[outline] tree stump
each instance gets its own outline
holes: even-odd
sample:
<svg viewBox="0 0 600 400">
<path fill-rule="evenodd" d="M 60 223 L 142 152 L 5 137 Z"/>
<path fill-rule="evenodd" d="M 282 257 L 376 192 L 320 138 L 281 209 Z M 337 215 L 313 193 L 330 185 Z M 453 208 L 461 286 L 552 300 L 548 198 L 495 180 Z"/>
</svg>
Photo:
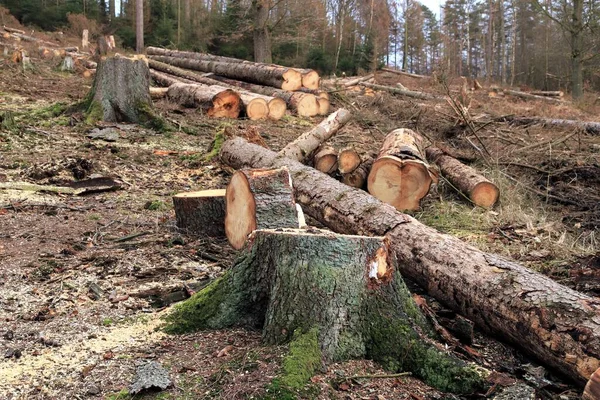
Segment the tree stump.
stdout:
<svg viewBox="0 0 600 400">
<path fill-rule="evenodd" d="M 136 56 L 132 58 L 116 56 L 101 59 L 98 65 L 96 74 L 92 88 L 88 96 L 87 123 L 94 123 L 98 121 L 111 122 L 125 122 L 145 124 L 155 121 L 156 117 L 152 111 L 152 104 L 149 89 L 150 76 L 148 67 L 144 57 Z"/>
<path fill-rule="evenodd" d="M 498 187 L 476 171 L 475 169 L 462 163 L 454 158 L 444 153 L 441 149 L 431 147 L 426 149 L 426 154 L 429 161 L 437 164 L 440 168 L 442 175 L 446 177 L 456 188 L 469 197 L 475 205 L 486 208 L 490 208 L 495 204 L 499 197 L 499 191 Z"/>
<path fill-rule="evenodd" d="M 425 160 L 420 150 L 423 139 L 420 135 L 409 129 L 397 129 L 389 133 L 383 144 L 378 157 L 374 162 L 368 177 L 368 192 L 380 200 L 392 205 L 399 210 L 415 210 L 419 208 L 420 201 L 428 192 L 433 181 L 433 177 Z"/>
<path fill-rule="evenodd" d="M 236 249 L 241 249 L 247 240 L 248 234 L 257 229 L 286 228 L 299 228 L 298 214 L 293 195 L 292 182 L 287 168 L 280 169 L 265 169 L 243 170 L 237 171 L 233 176 L 226 190 L 226 203 L 225 232 L 230 244 Z"/>
<path fill-rule="evenodd" d="M 225 189 L 217 189 L 215 190 L 207 190 L 201 191 L 180 193 L 173 196 L 173 201 L 177 223 L 177 227 L 190 233 L 200 235 L 211 237 L 225 237 Z"/>
<path fill-rule="evenodd" d="M 433 332 L 415 304 L 398 271 L 396 262 L 389 250 L 388 241 L 381 237 L 347 236 L 311 228 L 307 230 L 290 229 L 258 230 L 252 234 L 246 248 L 225 275 L 177 307 L 167 318 L 167 332 L 180 333 L 201 329 L 219 329 L 238 325 L 262 328 L 264 341 L 269 344 L 283 343 L 291 339 L 294 332 L 317 331 L 319 347 L 323 358 L 327 363 L 356 358 L 372 358 L 391 371 L 409 371 L 440 390 L 461 393 L 471 393 L 480 387 L 482 379 L 473 368 L 437 348 L 432 342 Z"/>
</svg>

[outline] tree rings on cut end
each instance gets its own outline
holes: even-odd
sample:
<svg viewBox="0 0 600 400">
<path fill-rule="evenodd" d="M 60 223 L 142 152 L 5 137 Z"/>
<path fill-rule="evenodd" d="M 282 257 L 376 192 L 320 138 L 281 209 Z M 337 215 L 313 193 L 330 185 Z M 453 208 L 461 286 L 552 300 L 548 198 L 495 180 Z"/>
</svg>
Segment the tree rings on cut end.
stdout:
<svg viewBox="0 0 600 400">
<path fill-rule="evenodd" d="M 320 79 L 319 75 L 316 71 L 312 70 L 308 70 L 302 74 L 302 86 L 303 86 L 309 89 L 319 89 Z"/>
<path fill-rule="evenodd" d="M 489 208 L 493 206 L 497 201 L 499 197 L 499 190 L 497 186 L 490 182 L 479 182 L 471 192 L 470 197 L 474 204 L 485 208 Z"/>
<path fill-rule="evenodd" d="M 429 191 L 432 181 L 430 174 L 426 165 L 420 161 L 406 160 L 402 160 L 393 156 L 384 156 L 375 161 L 370 172 L 368 179 L 368 192 L 380 200 L 393 206 L 399 210 L 415 210 L 419 208 L 420 201 Z"/>
<path fill-rule="evenodd" d="M 278 120 L 282 118 L 285 114 L 287 109 L 287 105 L 284 99 L 275 97 L 268 102 L 268 106 L 269 110 L 268 118 L 272 120 Z"/>
<path fill-rule="evenodd" d="M 247 104 L 246 113 L 247 117 L 251 120 L 255 120 L 264 119 L 268 117 L 269 113 L 269 106 L 266 100 L 262 98 L 255 98 Z"/>
<path fill-rule="evenodd" d="M 281 87 L 281 89 L 289 91 L 296 91 L 302 87 L 302 74 L 298 71 L 289 67 L 282 75 L 283 81 Z"/>
</svg>

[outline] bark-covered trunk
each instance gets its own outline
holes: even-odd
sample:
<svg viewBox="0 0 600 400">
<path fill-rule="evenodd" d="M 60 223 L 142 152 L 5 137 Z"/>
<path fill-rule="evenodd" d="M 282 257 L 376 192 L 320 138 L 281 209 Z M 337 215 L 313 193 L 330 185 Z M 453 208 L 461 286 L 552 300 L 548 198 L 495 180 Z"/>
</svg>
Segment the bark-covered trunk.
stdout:
<svg viewBox="0 0 600 400">
<path fill-rule="evenodd" d="M 286 157 L 299 161 L 307 160 L 320 146 L 338 132 L 352 117 L 351 113 L 345 109 L 339 109 L 319 124 L 309 131 L 303 134 L 294 141 L 288 144 L 280 153 Z"/>
<path fill-rule="evenodd" d="M 475 205 L 486 208 L 492 207 L 499 198 L 499 191 L 498 187 L 476 171 L 475 169 L 462 163 L 454 158 L 446 154 L 441 149 L 430 147 L 426 149 L 426 155 L 429 161 L 437 164 L 440 168 L 442 175 L 448 179 L 452 184 L 456 188 L 468 197 Z"/>
<path fill-rule="evenodd" d="M 370 88 L 376 90 L 380 90 L 387 91 L 394 94 L 398 94 L 403 96 L 425 100 L 441 100 L 442 98 L 438 96 L 432 95 L 424 92 L 420 92 L 408 90 L 405 89 L 386 86 L 364 82 L 361 82 L 359 85 Z"/>
<path fill-rule="evenodd" d="M 185 231 L 190 234 L 201 236 L 218 237 L 225 237 L 224 218 L 225 220 L 225 189 L 219 189 L 215 190 L 207 190 L 195 192 L 184 192 L 173 196 L 173 201 L 176 217 L 177 227 Z"/>
<path fill-rule="evenodd" d="M 238 118 L 242 109 L 242 101 L 236 92 L 219 86 L 210 86 L 195 84 L 176 83 L 169 86 L 167 96 L 170 100 L 187 107 L 197 107 L 202 109 L 209 117 L 222 118 Z M 266 112 L 268 115 L 268 107 Z"/>
<path fill-rule="evenodd" d="M 307 214 L 339 233 L 386 236 L 390 239 L 390 247 L 397 257 L 401 274 L 414 280 L 427 290 L 432 296 L 477 324 L 479 328 L 513 343 L 583 386 L 591 375 L 600 365 L 600 300 L 572 290 L 511 260 L 484 252 L 453 237 L 439 232 L 381 202 L 367 193 L 347 186 L 311 168 L 238 138 L 225 141 L 221 151 L 221 161 L 235 168 L 251 167 L 264 168 L 288 167 L 293 178 L 296 198 Z"/>
<path fill-rule="evenodd" d="M 372 158 L 368 158 L 368 159 L 362 162 L 355 170 L 350 173 L 342 174 L 342 182 L 347 185 L 352 187 L 361 189 L 366 188 L 367 181 L 368 175 L 370 171 L 374 160 Z"/>
<path fill-rule="evenodd" d="M 286 168 L 279 169 L 264 169 L 242 170 L 234 174 L 226 190 L 226 206 L 225 231 L 230 244 L 236 249 L 241 249 L 246 241 L 248 234 L 257 229 L 295 228 L 299 227 L 298 211 L 293 196 L 292 181 Z"/>
<path fill-rule="evenodd" d="M 91 90 L 88 96 L 89 101 L 87 113 L 88 122 L 94 122 L 100 120 L 107 122 L 121 122 L 146 123 L 153 117 L 151 112 L 152 104 L 149 92 L 150 75 L 147 63 L 143 57 L 130 58 L 117 56 L 117 57 L 102 58 L 98 64 L 96 76 Z"/>
<path fill-rule="evenodd" d="M 271 41 L 268 22 L 269 16 L 269 0 L 253 0 L 254 18 L 253 36 L 254 44 L 254 61 L 261 63 L 272 63 L 271 45 Z"/>
<path fill-rule="evenodd" d="M 329 362 L 368 357 L 381 363 L 385 368 L 395 371 L 409 371 L 440 390 L 458 393 L 472 393 L 482 387 L 482 379 L 473 367 L 438 349 L 430 340 L 432 330 L 416 306 L 398 271 L 394 256 L 390 254 L 387 240 L 381 237 L 335 235 L 330 232 L 313 230 L 257 230 L 251 236 L 248 245 L 226 275 L 175 309 L 167 319 L 167 330 L 174 332 L 221 328 L 238 325 L 248 325 L 262 328 L 264 341 L 270 344 L 285 343 L 296 332 L 317 331 L 319 350 L 324 361 Z"/>
<path fill-rule="evenodd" d="M 504 90 L 504 93 L 514 96 L 522 98 L 527 100 L 531 99 L 532 100 L 538 100 L 556 104 L 564 104 L 564 101 L 559 98 L 543 96 L 536 95 L 524 92 L 517 91 L 511 90 Z"/>
<path fill-rule="evenodd" d="M 143 4 L 144 0 L 135 0 L 136 10 L 136 52 L 141 55 L 144 51 L 144 13 Z"/>
<path fill-rule="evenodd" d="M 511 123 L 517 125 L 524 125 L 539 124 L 545 127 L 555 127 L 579 129 L 591 135 L 600 135 L 600 122 L 574 120 L 556 119 L 537 117 L 521 117 L 505 116 L 499 119 L 499 120 Z"/>
<path fill-rule="evenodd" d="M 271 86 L 285 90 L 293 91 L 302 87 L 302 77 L 301 73 L 291 68 L 263 64 L 245 63 L 230 63 L 214 61 L 210 61 L 162 56 L 152 56 L 153 59 L 178 67 L 205 72 L 211 72 L 215 74 L 233 79 L 256 83 L 263 85 Z"/>
</svg>

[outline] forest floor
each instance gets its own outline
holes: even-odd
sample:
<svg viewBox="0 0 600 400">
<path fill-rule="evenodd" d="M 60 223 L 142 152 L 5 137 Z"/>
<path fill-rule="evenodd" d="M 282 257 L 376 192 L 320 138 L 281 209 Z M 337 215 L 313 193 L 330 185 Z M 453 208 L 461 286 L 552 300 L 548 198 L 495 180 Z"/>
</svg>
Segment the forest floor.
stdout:
<svg viewBox="0 0 600 400">
<path fill-rule="evenodd" d="M 157 132 L 127 124 L 108 125 L 118 134 L 113 142 L 86 137 L 94 127 L 84 124 L 81 113 L 66 113 L 67 106 L 84 99 L 93 81 L 57 71 L 60 60 L 33 60 L 35 70 L 25 73 L 7 59 L 0 59 L 0 185 L 16 181 L 59 186 L 90 177 L 109 177 L 119 182 L 118 190 L 93 192 L 81 195 L 0 189 L 0 399 L 126 398 L 138 364 L 146 360 L 158 360 L 169 372 L 174 385 L 165 391 L 136 397 L 165 399 L 242 398 L 277 398 L 270 383 L 279 373 L 286 346 L 262 347 L 259 332 L 237 329 L 169 336 L 157 329 L 170 304 L 182 300 L 227 269 L 236 253 L 224 240 L 213 240 L 181 234 L 176 228 L 171 196 L 178 192 L 225 187 L 232 172 L 215 158 L 207 159 L 217 131 L 240 136 L 251 130 L 258 131 L 272 149 L 277 151 L 321 120 L 289 116 L 279 121 L 210 120 L 193 109 L 183 109 L 164 100 L 156 101 L 156 108 L 175 128 L 168 132 Z M 569 130 L 511 126 L 493 119 L 508 114 L 590 119 L 600 114 L 594 103 L 558 106 L 507 98 L 488 98 L 487 93 L 474 92 L 470 113 L 478 134 L 490 154 L 486 163 L 473 151 L 464 128 L 448 104 L 409 100 L 380 92 L 371 97 L 352 92 L 336 92 L 332 105 L 351 109 L 355 119 L 330 141 L 336 148 L 352 145 L 366 155 L 377 151 L 388 131 L 401 127 L 411 128 L 468 159 L 501 188 L 501 200 L 491 211 L 473 207 L 442 181 L 434 187 L 414 216 L 422 222 L 488 251 L 504 254 L 564 284 L 595 296 L 600 293 L 600 137 Z M 370 399 L 454 399 L 410 377 L 382 379 L 349 379 L 353 376 L 385 372 L 369 360 L 331 365 L 313 378 L 301 397 L 309 398 Z M 478 364 L 497 370 L 528 385 L 537 398 L 578 399 L 581 392 L 523 355 L 519 350 L 476 332 L 473 346 L 481 355 Z M 404 77 L 399 80 L 410 89 L 442 93 L 442 87 Z M 392 85 L 400 78 L 384 73 L 377 81 Z"/>
</svg>

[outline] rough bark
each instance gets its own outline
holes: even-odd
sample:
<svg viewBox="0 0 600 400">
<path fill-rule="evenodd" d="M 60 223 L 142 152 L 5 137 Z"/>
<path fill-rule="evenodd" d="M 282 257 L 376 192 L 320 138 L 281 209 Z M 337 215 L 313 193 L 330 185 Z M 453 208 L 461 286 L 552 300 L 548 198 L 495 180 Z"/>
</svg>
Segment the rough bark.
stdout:
<svg viewBox="0 0 600 400">
<path fill-rule="evenodd" d="M 600 368 L 593 373 L 585 387 L 582 397 L 582 400 L 596 400 L 600 399 Z"/>
<path fill-rule="evenodd" d="M 549 127 L 574 128 L 580 129 L 585 132 L 592 135 L 600 135 L 600 122 L 584 121 L 575 120 L 555 119 L 536 117 L 518 117 L 506 116 L 499 119 L 502 121 L 517 125 L 523 125 L 540 124 L 545 127 Z"/>
<path fill-rule="evenodd" d="M 528 93 L 518 91 L 510 90 L 506 90 L 505 88 L 504 93 L 506 94 L 522 98 L 528 100 L 538 100 L 552 103 L 557 104 L 563 104 L 565 103 L 562 99 L 552 97 L 540 96 Z"/>
<path fill-rule="evenodd" d="M 313 159 L 313 164 L 315 169 L 326 174 L 333 174 L 337 169 L 338 158 L 338 154 L 337 150 L 330 146 L 321 146 L 316 152 Z"/>
<path fill-rule="evenodd" d="M 180 83 L 193 84 L 197 84 L 193 81 L 182 78 L 177 78 L 170 75 L 159 72 L 154 70 L 150 70 L 150 74 L 153 81 L 158 85 L 162 87 L 168 87 L 175 84 Z"/>
<path fill-rule="evenodd" d="M 531 91 L 530 94 L 538 96 L 558 97 L 562 97 L 564 96 L 564 92 L 562 91 Z"/>
<path fill-rule="evenodd" d="M 216 86 L 209 86 L 196 84 L 174 83 L 168 87 L 167 97 L 171 100 L 186 107 L 197 107 L 203 109 L 209 117 L 222 118 L 238 118 L 242 109 L 242 102 L 239 95 L 234 91 Z M 265 104 L 266 113 L 268 113 L 268 109 Z"/>
<path fill-rule="evenodd" d="M 290 143 L 279 153 L 284 156 L 299 161 L 307 160 L 321 144 L 327 141 L 341 129 L 352 117 L 350 112 L 342 108 L 335 112 L 325 119 L 318 125 L 309 131 L 303 134 L 294 141 Z"/>
<path fill-rule="evenodd" d="M 136 31 L 136 51 L 138 54 L 142 54 L 144 50 L 144 13 L 143 4 L 144 0 L 135 0 L 136 10 L 136 17 L 135 21 Z"/>
<path fill-rule="evenodd" d="M 429 76 L 416 74 L 405 72 L 404 71 L 387 68 L 381 68 L 381 72 L 382 71 L 399 75 L 411 77 L 411 78 L 424 79 L 429 78 Z"/>
<path fill-rule="evenodd" d="M 338 169 L 341 174 L 348 174 L 352 172 L 358 168 L 362 161 L 360 156 L 353 147 L 348 147 L 341 150 L 338 155 Z"/>
<path fill-rule="evenodd" d="M 253 41 L 254 47 L 254 58 L 256 62 L 263 63 L 272 63 L 272 56 L 271 41 L 268 22 L 269 17 L 270 1 L 268 0 L 253 0 L 252 3 L 254 14 Z"/>
<path fill-rule="evenodd" d="M 366 188 L 367 181 L 368 175 L 371 169 L 374 160 L 371 157 L 360 164 L 360 166 L 350 173 L 344 174 L 342 176 L 342 182 L 347 185 L 352 187 L 361 189 Z"/>
<path fill-rule="evenodd" d="M 177 223 L 177 227 L 191 234 L 212 237 L 225 237 L 225 189 L 218 189 L 216 190 L 207 190 L 195 192 L 187 192 L 178 194 L 173 197 L 173 201 Z"/>
<path fill-rule="evenodd" d="M 433 180 L 432 175 L 421 151 L 423 138 L 411 129 L 396 129 L 388 134 L 374 163 L 368 177 L 368 189 L 371 194 L 381 200 L 394 206 L 399 210 L 415 210 L 419 208 L 421 199 L 428 193 Z"/>
<path fill-rule="evenodd" d="M 452 184 L 456 188 L 468 197 L 475 205 L 486 208 L 492 207 L 497 201 L 499 197 L 499 191 L 498 187 L 476 171 L 475 169 L 462 163 L 454 158 L 444 153 L 441 149 L 430 147 L 426 149 L 427 159 L 431 162 L 437 164 L 440 168 L 442 175 L 448 179 Z"/>
<path fill-rule="evenodd" d="M 368 83 L 366 82 L 361 82 L 359 85 L 376 90 L 380 90 L 387 91 L 391 93 L 413 98 L 425 100 L 441 100 L 442 97 L 429 94 L 424 92 L 420 92 L 403 89 L 402 88 L 386 86 Z"/>
<path fill-rule="evenodd" d="M 276 344 L 288 341 L 295 332 L 318 331 L 317 342 L 323 361 L 329 362 L 368 357 L 379 362 L 386 368 L 393 371 L 409 371 L 440 390 L 458 393 L 471 393 L 482 387 L 482 379 L 473 367 L 438 349 L 430 338 L 432 330 L 416 306 L 398 271 L 395 259 L 390 253 L 386 238 L 338 235 L 314 229 L 307 230 L 257 230 L 251 236 L 248 245 L 226 275 L 179 306 L 167 318 L 167 330 L 178 332 L 243 325 L 262 328 L 265 343 Z"/>
<path fill-rule="evenodd" d="M 257 229 L 294 228 L 299 228 L 298 213 L 293 196 L 292 182 L 287 168 L 279 169 L 258 169 L 237 171 L 233 176 L 226 190 L 226 205 L 225 232 L 230 244 L 236 249 L 241 249 L 247 240 L 248 234 Z"/>
<path fill-rule="evenodd" d="M 135 57 L 131 58 L 116 56 L 117 57 L 102 58 L 98 64 L 97 72 L 91 91 L 88 96 L 90 100 L 88 108 L 88 122 L 100 120 L 107 122 L 121 122 L 146 123 L 153 119 L 151 98 L 149 92 L 150 75 L 147 63 L 143 57 Z"/>
<path fill-rule="evenodd" d="M 374 74 L 370 74 L 368 75 L 352 79 L 349 80 L 343 83 L 343 86 L 350 87 L 350 86 L 354 86 L 362 82 L 367 81 L 374 77 Z"/>
<path fill-rule="evenodd" d="M 301 81 L 302 77 L 299 72 L 291 68 L 261 64 L 241 63 L 231 63 L 221 62 L 162 56 L 153 56 L 153 59 L 178 67 L 205 72 L 211 72 L 218 75 L 233 79 L 271 86 L 285 90 L 293 91 L 299 89 L 302 85 Z"/>
<path fill-rule="evenodd" d="M 306 213 L 336 232 L 342 233 L 379 236 L 387 235 L 392 250 L 398 258 L 400 274 L 414 280 L 442 303 L 475 322 L 479 328 L 514 344 L 583 386 L 600 364 L 600 301 L 566 287 L 511 260 L 484 252 L 453 237 L 439 232 L 381 202 L 365 192 L 351 188 L 311 168 L 238 138 L 224 142 L 221 152 L 221 160 L 232 167 L 276 168 L 286 166 L 293 177 L 296 198 Z"/>
</svg>

